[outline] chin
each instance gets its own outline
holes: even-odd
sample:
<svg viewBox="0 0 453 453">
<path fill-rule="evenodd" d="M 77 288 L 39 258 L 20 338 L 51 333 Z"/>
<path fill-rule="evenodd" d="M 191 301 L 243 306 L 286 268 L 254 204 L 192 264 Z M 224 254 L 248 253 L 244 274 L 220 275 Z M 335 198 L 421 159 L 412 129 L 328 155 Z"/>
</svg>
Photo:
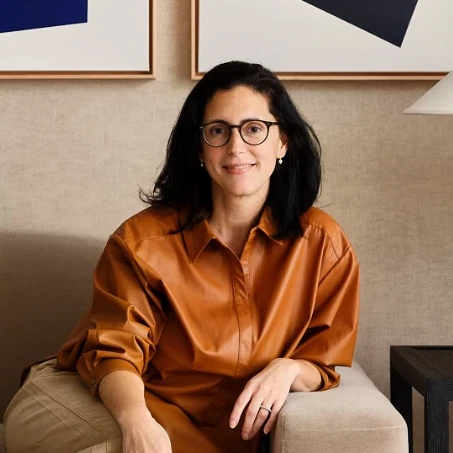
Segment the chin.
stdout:
<svg viewBox="0 0 453 453">
<path fill-rule="evenodd" d="M 268 191 L 268 187 L 262 185 L 258 185 L 256 184 L 238 184 L 234 185 L 228 184 L 222 185 L 224 186 L 217 185 L 217 188 L 221 190 L 218 192 L 223 194 L 223 196 L 236 198 L 255 197 L 262 198 L 262 197 L 266 198 Z"/>
<path fill-rule="evenodd" d="M 246 197 L 259 196 L 260 192 L 259 190 L 252 188 L 235 188 L 237 189 L 233 189 L 225 191 L 229 196 L 238 197 Z"/>
</svg>

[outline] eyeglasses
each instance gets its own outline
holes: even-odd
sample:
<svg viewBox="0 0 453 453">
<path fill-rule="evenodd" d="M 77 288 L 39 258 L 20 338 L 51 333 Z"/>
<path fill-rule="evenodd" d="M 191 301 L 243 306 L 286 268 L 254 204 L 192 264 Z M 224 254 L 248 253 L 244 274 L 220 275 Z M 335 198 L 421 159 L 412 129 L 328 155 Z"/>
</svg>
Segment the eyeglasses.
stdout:
<svg viewBox="0 0 453 453">
<path fill-rule="evenodd" d="M 211 122 L 198 127 L 202 131 L 202 136 L 207 145 L 214 147 L 220 147 L 225 145 L 230 139 L 233 128 L 237 128 L 243 141 L 248 144 L 254 146 L 262 144 L 267 138 L 269 134 L 269 128 L 273 125 L 278 125 L 278 122 L 259 120 L 249 120 L 237 125 L 230 125 L 222 121 Z"/>
</svg>

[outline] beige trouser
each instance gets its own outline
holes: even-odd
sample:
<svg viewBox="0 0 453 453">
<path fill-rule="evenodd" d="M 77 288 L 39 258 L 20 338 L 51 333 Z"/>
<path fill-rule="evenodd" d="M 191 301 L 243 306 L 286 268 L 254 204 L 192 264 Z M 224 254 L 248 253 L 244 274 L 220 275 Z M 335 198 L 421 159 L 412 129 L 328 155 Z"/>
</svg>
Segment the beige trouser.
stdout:
<svg viewBox="0 0 453 453">
<path fill-rule="evenodd" d="M 14 397 L 4 415 L 7 453 L 51 453 L 55 452 L 74 453 L 122 453 L 122 437 L 120 427 L 99 398 L 93 398 L 78 373 L 58 371 L 55 368 L 55 359 L 32 367 L 25 383 Z"/>
<path fill-rule="evenodd" d="M 111 414 L 98 397 L 93 397 L 79 375 L 74 372 L 59 371 L 55 368 L 56 360 L 50 360 L 41 364 L 33 366 L 25 382 L 13 399 L 7 409 L 4 416 L 6 437 L 7 453 L 122 453 L 122 434 L 119 426 Z M 228 428 L 228 413 L 217 427 L 198 427 L 180 408 L 164 401 L 148 391 L 145 395 L 147 404 L 156 420 L 162 425 L 169 435 L 173 453 L 255 453 L 258 449 L 258 438 L 245 442 L 240 437 L 240 429 L 232 430 Z"/>
</svg>

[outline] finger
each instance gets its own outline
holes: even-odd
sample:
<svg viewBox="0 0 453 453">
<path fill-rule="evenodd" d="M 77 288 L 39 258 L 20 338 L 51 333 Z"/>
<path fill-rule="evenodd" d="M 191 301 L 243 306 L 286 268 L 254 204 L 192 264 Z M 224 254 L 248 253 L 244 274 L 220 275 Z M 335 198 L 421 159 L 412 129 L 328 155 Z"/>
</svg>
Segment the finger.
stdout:
<svg viewBox="0 0 453 453">
<path fill-rule="evenodd" d="M 249 408 L 247 411 L 242 430 L 242 436 L 244 440 L 248 440 L 254 437 L 256 434 L 266 421 L 268 417 L 268 412 L 259 408 L 251 410 Z"/>
<path fill-rule="evenodd" d="M 254 437 L 268 420 L 272 414 L 274 407 L 275 403 L 274 402 L 274 398 L 269 397 L 263 401 L 258 410 L 258 413 L 254 423 L 251 431 L 250 438 Z M 270 412 L 265 409 L 270 409 Z"/>
<path fill-rule="evenodd" d="M 253 429 L 256 423 L 259 425 L 258 430 L 266 420 L 268 416 L 268 412 L 260 408 L 264 400 L 271 400 L 272 402 L 272 397 L 268 397 L 268 391 L 261 390 L 254 394 L 247 409 L 242 429 L 242 435 L 243 439 L 247 440 L 251 438 Z"/>
<path fill-rule="evenodd" d="M 252 386 L 247 384 L 242 392 L 237 399 L 234 406 L 231 414 L 229 423 L 231 428 L 235 428 L 239 422 L 240 419 L 245 408 L 250 401 L 252 397 L 253 393 Z"/>
<path fill-rule="evenodd" d="M 285 399 L 281 399 L 276 401 L 275 401 L 272 407 L 272 411 L 265 425 L 263 430 L 265 434 L 269 434 L 273 428 L 278 418 L 278 416 L 285 402 Z"/>
</svg>

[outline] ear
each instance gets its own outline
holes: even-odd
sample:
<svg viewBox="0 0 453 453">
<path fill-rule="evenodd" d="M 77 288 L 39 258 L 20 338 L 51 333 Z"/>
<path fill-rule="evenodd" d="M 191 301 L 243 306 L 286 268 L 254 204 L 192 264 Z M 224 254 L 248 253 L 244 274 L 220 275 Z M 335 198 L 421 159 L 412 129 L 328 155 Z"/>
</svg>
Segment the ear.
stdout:
<svg viewBox="0 0 453 453">
<path fill-rule="evenodd" d="M 286 155 L 288 146 L 288 138 L 286 134 L 280 131 L 280 135 L 278 145 L 278 157 L 283 157 Z"/>
</svg>

